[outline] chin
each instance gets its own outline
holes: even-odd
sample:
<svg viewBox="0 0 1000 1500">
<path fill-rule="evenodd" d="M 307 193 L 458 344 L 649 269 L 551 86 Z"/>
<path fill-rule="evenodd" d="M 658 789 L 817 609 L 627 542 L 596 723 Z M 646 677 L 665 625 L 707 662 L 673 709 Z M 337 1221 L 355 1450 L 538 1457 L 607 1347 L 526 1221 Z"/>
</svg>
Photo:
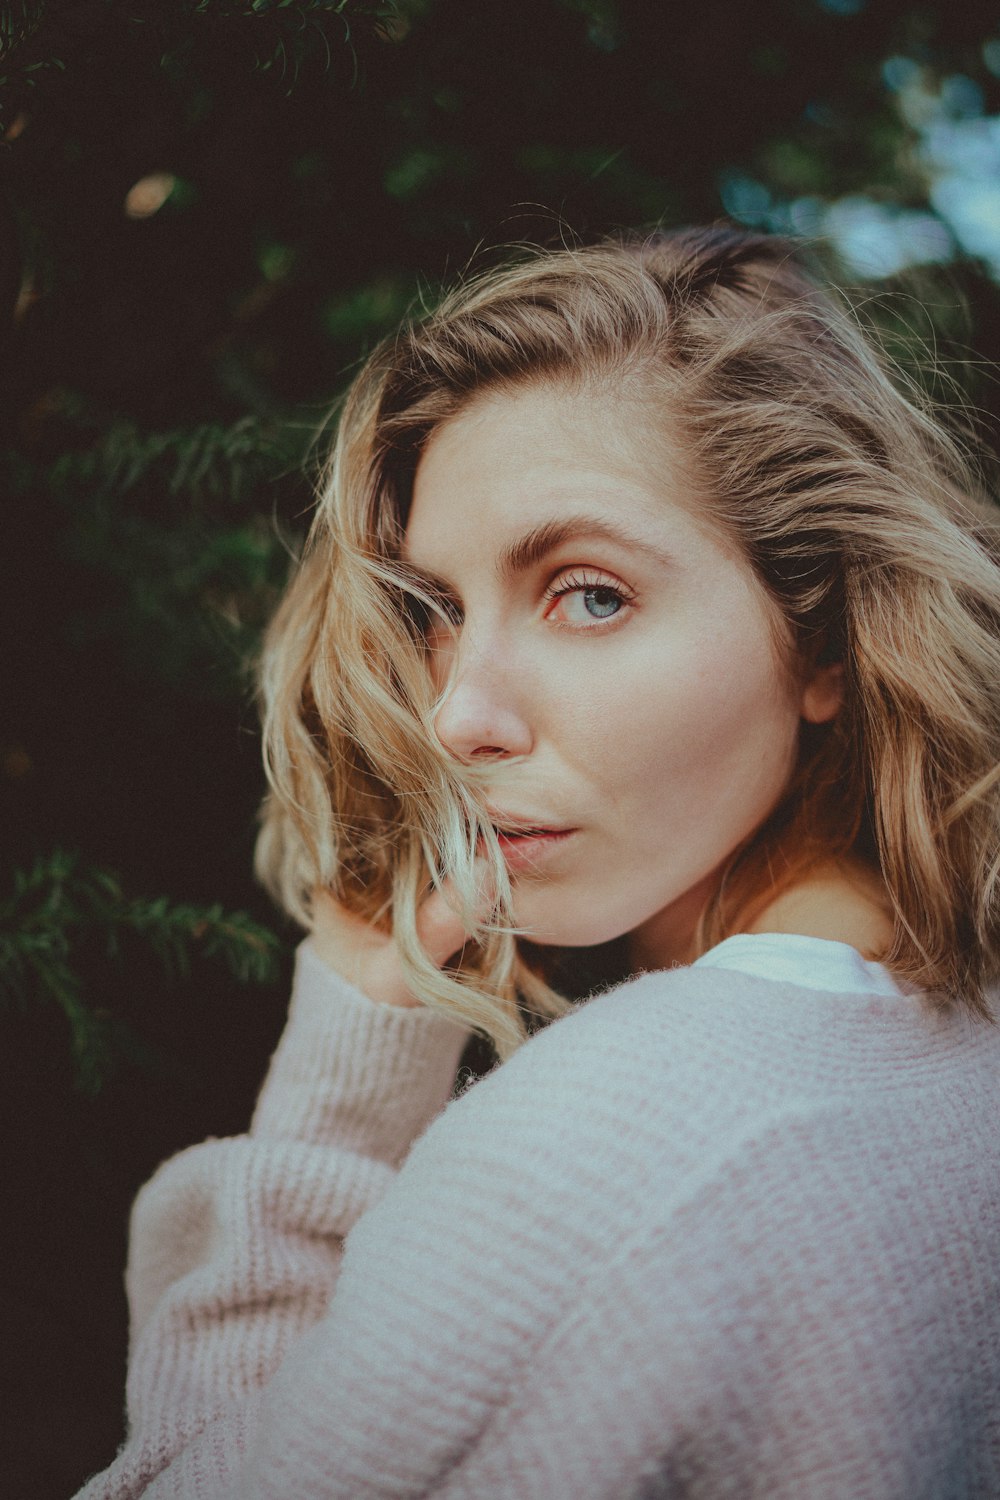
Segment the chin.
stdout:
<svg viewBox="0 0 1000 1500">
<path fill-rule="evenodd" d="M 580 901 L 574 911 L 540 910 L 544 903 L 536 900 L 519 901 L 515 891 L 514 914 L 516 923 L 525 939 L 540 946 L 560 948 L 585 948 L 596 947 L 625 936 L 641 922 L 642 916 L 637 917 L 632 913 L 617 916 L 602 908 L 600 898 L 596 896 L 589 901 Z"/>
</svg>

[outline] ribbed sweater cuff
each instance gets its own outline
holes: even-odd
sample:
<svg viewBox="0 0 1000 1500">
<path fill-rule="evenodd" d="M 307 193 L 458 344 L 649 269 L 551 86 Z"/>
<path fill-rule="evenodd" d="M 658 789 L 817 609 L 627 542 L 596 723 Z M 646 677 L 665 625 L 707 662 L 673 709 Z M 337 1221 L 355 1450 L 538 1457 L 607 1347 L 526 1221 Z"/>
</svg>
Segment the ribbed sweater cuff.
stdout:
<svg viewBox="0 0 1000 1500">
<path fill-rule="evenodd" d="M 415 1138 L 447 1103 L 469 1029 L 425 1007 L 400 1007 L 372 1000 L 326 965 L 306 938 L 297 949 L 289 1018 L 261 1092 L 251 1127 L 251 1136 L 346 1146 L 395 1164 L 402 1159 Z"/>
</svg>

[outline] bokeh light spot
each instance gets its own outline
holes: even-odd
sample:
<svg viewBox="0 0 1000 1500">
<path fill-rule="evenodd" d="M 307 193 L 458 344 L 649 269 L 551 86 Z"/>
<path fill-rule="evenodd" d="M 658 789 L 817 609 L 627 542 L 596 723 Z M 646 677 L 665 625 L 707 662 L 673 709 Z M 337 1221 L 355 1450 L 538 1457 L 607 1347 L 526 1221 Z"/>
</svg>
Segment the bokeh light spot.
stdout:
<svg viewBox="0 0 1000 1500">
<path fill-rule="evenodd" d="M 174 174 L 166 172 L 154 172 L 143 177 L 134 184 L 125 197 L 124 210 L 126 216 L 135 219 L 143 219 L 152 216 L 168 201 L 177 182 Z"/>
</svg>

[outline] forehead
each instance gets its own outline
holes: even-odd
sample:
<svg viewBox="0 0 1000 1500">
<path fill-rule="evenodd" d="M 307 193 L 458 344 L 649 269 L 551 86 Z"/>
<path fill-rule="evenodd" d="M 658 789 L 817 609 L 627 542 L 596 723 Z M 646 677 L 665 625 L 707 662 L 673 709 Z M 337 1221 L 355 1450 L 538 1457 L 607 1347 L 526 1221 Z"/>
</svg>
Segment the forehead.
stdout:
<svg viewBox="0 0 1000 1500">
<path fill-rule="evenodd" d="M 642 403 L 599 392 L 543 385 L 482 396 L 440 426 L 429 438 L 416 472 L 403 556 L 415 564 L 432 566 L 439 555 L 460 552 L 472 533 L 482 542 L 505 544 L 518 531 L 582 510 L 657 539 L 678 528 L 716 531 L 703 507 L 698 507 L 680 446 Z"/>
<path fill-rule="evenodd" d="M 565 562 L 594 560 L 572 554 L 612 546 L 624 562 L 640 560 L 663 568 L 680 590 L 679 597 L 718 597 L 731 586 L 749 590 L 768 623 L 777 657 L 790 660 L 794 653 L 791 632 L 780 607 L 757 577 L 738 539 L 723 527 L 702 495 L 683 448 L 648 400 L 545 386 L 480 397 L 432 433 L 417 468 L 401 557 L 430 583 L 458 593 L 486 581 L 506 581 L 544 557 Z M 569 518 L 573 523 L 566 537 L 558 538 L 559 524 Z"/>
</svg>

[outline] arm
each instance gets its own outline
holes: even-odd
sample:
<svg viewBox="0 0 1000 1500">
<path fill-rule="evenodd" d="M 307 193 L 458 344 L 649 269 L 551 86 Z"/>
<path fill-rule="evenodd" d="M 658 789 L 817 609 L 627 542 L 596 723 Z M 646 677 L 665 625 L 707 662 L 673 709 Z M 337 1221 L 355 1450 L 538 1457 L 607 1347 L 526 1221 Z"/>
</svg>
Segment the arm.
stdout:
<svg viewBox="0 0 1000 1500">
<path fill-rule="evenodd" d="M 168 1162 L 142 1191 L 133 1211 L 127 1279 L 131 1319 L 128 1395 L 129 1439 L 117 1462 L 85 1490 L 86 1497 L 139 1495 L 193 1438 L 223 1411 L 238 1447 L 238 1431 L 252 1415 L 254 1401 L 296 1339 L 323 1314 L 337 1283 L 344 1238 L 355 1222 L 381 1198 L 412 1143 L 448 1099 L 467 1031 L 427 1009 L 377 1003 L 339 977 L 306 941 L 298 952 L 289 1021 L 265 1082 L 248 1136 L 197 1145 Z"/>
<path fill-rule="evenodd" d="M 995 1107 L 995 1052 L 985 1061 L 971 1116 L 968 1058 L 956 1055 L 948 1109 L 926 1110 L 927 1085 L 940 1085 L 940 1048 L 875 1026 L 866 1004 L 838 1050 L 844 996 L 803 995 L 793 987 L 735 976 L 692 970 L 640 977 L 553 1024 L 434 1119 L 380 1199 L 351 1230 L 335 1295 L 260 1393 L 229 1408 L 134 1487 L 95 1491 L 95 1495 L 165 1500 L 514 1500 L 604 1500 L 629 1494 L 730 1493 L 735 1482 L 771 1495 L 907 1494 L 945 1483 L 958 1453 L 995 1474 L 997 1340 L 978 1291 L 955 1304 L 958 1286 L 988 1287 L 997 1235 L 981 1155 Z M 965 1166 L 955 1160 L 955 1109 L 967 1120 Z M 950 1163 L 927 1194 L 928 1163 Z M 859 1046 L 874 1071 L 855 1080 Z M 954 1494 L 994 1493 L 971 1481 Z"/>
<path fill-rule="evenodd" d="M 349 1236 L 335 1293 L 318 1322 L 295 1341 L 277 1372 L 253 1399 L 230 1408 L 176 1452 L 155 1481 L 135 1492 L 150 1500 L 364 1500 L 437 1495 L 520 1494 L 517 1488 L 462 1489 L 462 1470 L 486 1434 L 494 1438 L 548 1335 L 577 1303 L 587 1270 L 603 1260 L 636 1210 L 637 1184 L 646 1171 L 618 1117 L 623 1085 L 629 1092 L 632 1049 L 617 1042 L 618 1066 L 608 1075 L 609 1044 L 618 1020 L 598 1027 L 583 1013 L 557 1023 L 444 1110 L 417 1142 L 380 1201 L 358 1221 Z M 516 1434 L 502 1445 L 502 1466 L 535 1462 Z M 585 1369 L 574 1375 L 586 1387 Z"/>
</svg>

